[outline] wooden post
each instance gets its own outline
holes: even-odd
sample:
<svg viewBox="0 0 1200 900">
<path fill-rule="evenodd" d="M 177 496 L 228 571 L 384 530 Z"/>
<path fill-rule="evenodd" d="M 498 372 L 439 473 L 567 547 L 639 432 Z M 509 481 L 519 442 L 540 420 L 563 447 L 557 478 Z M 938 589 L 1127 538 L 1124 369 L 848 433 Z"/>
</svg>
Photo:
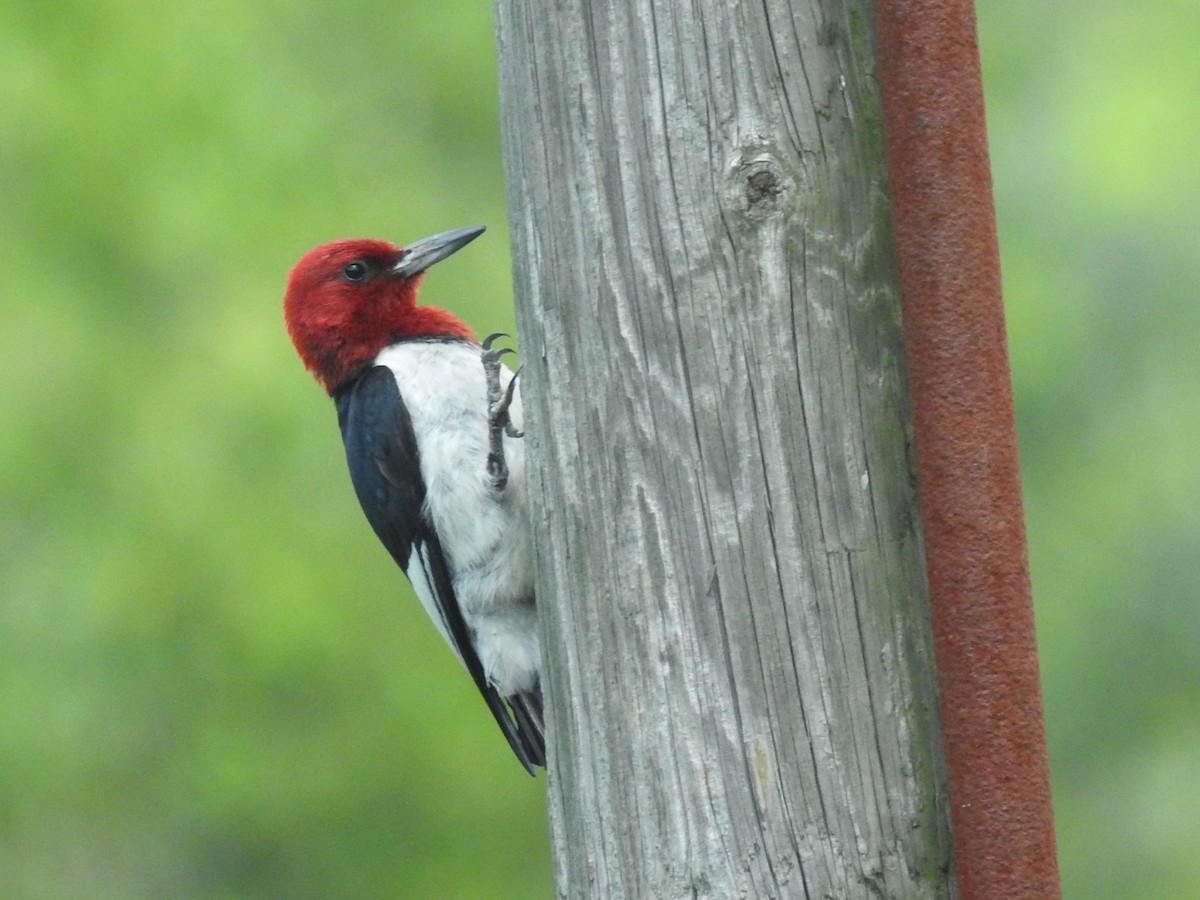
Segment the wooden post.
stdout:
<svg viewBox="0 0 1200 900">
<path fill-rule="evenodd" d="M 955 898 L 922 540 L 918 516 L 870 4 L 864 0 L 691 0 L 496 0 L 501 101 L 521 344 L 528 472 L 535 522 L 550 724 L 549 803 L 557 889 L 561 897 Z"/>
</svg>

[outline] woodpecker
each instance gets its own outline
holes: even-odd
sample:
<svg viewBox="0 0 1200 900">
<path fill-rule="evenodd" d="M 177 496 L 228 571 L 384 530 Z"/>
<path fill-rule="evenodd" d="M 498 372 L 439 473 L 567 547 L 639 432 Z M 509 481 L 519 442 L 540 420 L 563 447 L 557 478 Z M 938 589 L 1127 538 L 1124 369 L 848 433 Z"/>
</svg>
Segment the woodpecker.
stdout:
<svg viewBox="0 0 1200 900">
<path fill-rule="evenodd" d="M 370 526 L 408 578 L 426 612 L 473 679 L 516 756 L 530 774 L 545 763 L 540 657 L 522 446 L 520 442 L 521 407 L 516 376 L 500 360 L 510 350 L 493 345 L 499 333 L 478 344 L 466 323 L 444 309 L 416 305 L 417 289 L 427 269 L 465 246 L 485 230 L 480 226 L 443 232 L 404 246 L 377 240 L 347 239 L 324 244 L 306 253 L 290 272 L 283 303 L 286 328 L 300 358 L 335 403 L 352 483 Z"/>
</svg>

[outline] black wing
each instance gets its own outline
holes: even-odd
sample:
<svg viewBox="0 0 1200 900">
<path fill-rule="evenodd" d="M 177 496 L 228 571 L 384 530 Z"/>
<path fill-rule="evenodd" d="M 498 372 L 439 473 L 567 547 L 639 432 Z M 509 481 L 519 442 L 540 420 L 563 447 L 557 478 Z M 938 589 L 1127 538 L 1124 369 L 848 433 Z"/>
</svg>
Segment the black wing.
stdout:
<svg viewBox="0 0 1200 900">
<path fill-rule="evenodd" d="M 504 699 L 488 681 L 454 591 L 452 577 L 437 534 L 423 511 L 425 493 L 416 440 L 409 414 L 390 368 L 377 365 L 336 394 L 335 399 L 352 482 L 364 512 L 376 534 L 414 586 L 428 610 L 441 619 L 436 624 L 470 674 L 518 759 L 532 775 L 534 765 L 545 766 L 540 692 L 535 691 Z M 422 567 L 420 573 L 410 572 L 410 564 Z"/>
</svg>

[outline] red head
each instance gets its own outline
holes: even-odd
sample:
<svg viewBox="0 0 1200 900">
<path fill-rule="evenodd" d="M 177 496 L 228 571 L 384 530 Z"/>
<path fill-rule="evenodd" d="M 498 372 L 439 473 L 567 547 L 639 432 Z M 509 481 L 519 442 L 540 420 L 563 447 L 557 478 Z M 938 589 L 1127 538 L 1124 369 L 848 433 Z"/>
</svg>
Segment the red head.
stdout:
<svg viewBox="0 0 1200 900">
<path fill-rule="evenodd" d="M 330 394 L 350 376 L 389 344 L 409 336 L 436 335 L 470 338 L 472 333 L 464 322 L 443 309 L 416 306 L 416 291 L 426 269 L 467 244 L 485 230 L 480 226 L 445 232 L 404 247 L 377 240 L 346 239 L 318 246 L 304 255 L 290 272 L 283 304 L 286 328 L 303 362 Z"/>
</svg>

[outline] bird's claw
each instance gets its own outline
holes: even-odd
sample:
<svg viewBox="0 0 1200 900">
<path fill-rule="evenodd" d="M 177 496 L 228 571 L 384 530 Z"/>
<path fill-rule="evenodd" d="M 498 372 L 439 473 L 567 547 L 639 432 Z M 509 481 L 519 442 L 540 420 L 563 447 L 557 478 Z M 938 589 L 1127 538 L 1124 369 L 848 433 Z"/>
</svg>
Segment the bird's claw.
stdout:
<svg viewBox="0 0 1200 900">
<path fill-rule="evenodd" d="M 513 424 L 508 414 L 515 392 L 518 378 L 522 371 L 523 367 L 518 367 L 509 382 L 496 408 L 503 417 L 503 426 L 505 434 L 512 438 L 520 438 L 524 437 L 524 431 L 516 428 Z"/>
<path fill-rule="evenodd" d="M 513 354 L 515 351 L 507 347 L 493 347 L 494 342 L 498 339 L 508 337 L 508 334 L 503 332 L 493 332 L 486 337 L 482 343 L 483 355 L 483 361 L 486 368 L 493 366 L 498 366 L 499 361 L 505 354 Z"/>
<path fill-rule="evenodd" d="M 508 469 L 503 450 L 503 434 L 513 438 L 522 437 L 524 433 L 512 424 L 509 413 L 514 396 L 520 369 L 514 374 L 505 388 L 501 388 L 500 379 L 501 360 L 504 355 L 515 353 L 510 348 L 492 346 L 497 339 L 509 336 L 501 332 L 496 332 L 487 336 L 482 343 L 482 362 L 485 372 L 487 395 L 489 435 L 489 451 L 487 459 L 487 471 L 495 489 L 501 490 L 507 485 Z"/>
</svg>

